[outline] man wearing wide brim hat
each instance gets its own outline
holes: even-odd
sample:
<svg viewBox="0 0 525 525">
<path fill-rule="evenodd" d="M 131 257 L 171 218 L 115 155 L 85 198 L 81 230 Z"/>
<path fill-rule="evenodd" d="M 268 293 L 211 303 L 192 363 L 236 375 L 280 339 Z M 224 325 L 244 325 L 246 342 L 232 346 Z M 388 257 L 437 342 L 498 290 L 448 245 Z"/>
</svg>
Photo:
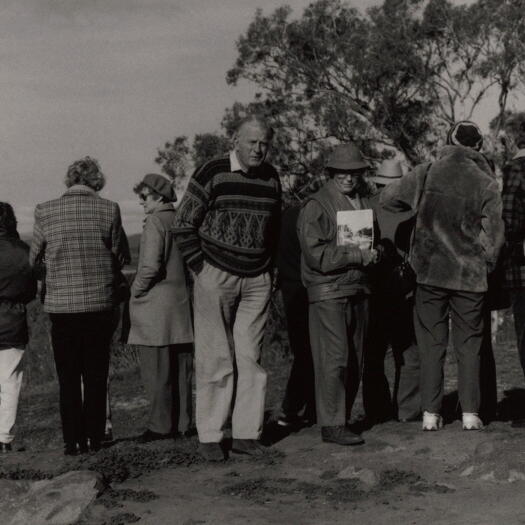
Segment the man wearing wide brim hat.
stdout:
<svg viewBox="0 0 525 525">
<path fill-rule="evenodd" d="M 347 424 L 353 402 L 357 393 L 361 377 L 364 343 L 368 319 L 368 300 L 370 291 L 366 269 L 375 263 L 378 253 L 373 249 L 365 249 L 355 245 L 337 245 L 337 211 L 365 210 L 370 208 L 366 193 L 367 187 L 364 177 L 369 166 L 356 146 L 352 144 L 343 144 L 336 147 L 328 158 L 326 168 L 329 179 L 320 190 L 309 197 L 302 208 L 298 222 L 298 230 L 301 249 L 301 276 L 308 293 L 309 309 L 309 326 L 314 366 L 317 422 L 322 426 L 322 441 L 345 445 L 353 445 L 364 443 L 362 437 L 352 432 Z"/>
<path fill-rule="evenodd" d="M 374 291 L 370 303 L 370 337 L 366 352 L 363 377 L 363 401 L 367 420 L 372 423 L 385 421 L 394 417 L 403 422 L 412 421 L 420 418 L 421 406 L 419 391 L 419 357 L 413 325 L 413 296 L 405 296 L 405 291 L 394 285 L 398 282 L 394 279 L 395 268 L 407 258 L 413 215 L 412 211 L 396 213 L 383 209 L 379 203 L 380 195 L 384 188 L 402 178 L 403 172 L 400 161 L 393 159 L 383 160 L 370 180 L 375 183 L 378 192 L 369 200 L 376 215 L 380 234 L 378 245 L 382 248 L 383 256 L 381 262 L 374 270 Z M 396 370 L 392 396 L 384 367 L 386 353 L 389 346 L 392 348 Z"/>
<path fill-rule="evenodd" d="M 382 186 L 387 185 L 400 179 L 403 175 L 403 170 L 400 161 L 393 159 L 387 159 L 382 161 L 374 174 L 370 176 L 370 180 L 376 184 Z"/>
</svg>

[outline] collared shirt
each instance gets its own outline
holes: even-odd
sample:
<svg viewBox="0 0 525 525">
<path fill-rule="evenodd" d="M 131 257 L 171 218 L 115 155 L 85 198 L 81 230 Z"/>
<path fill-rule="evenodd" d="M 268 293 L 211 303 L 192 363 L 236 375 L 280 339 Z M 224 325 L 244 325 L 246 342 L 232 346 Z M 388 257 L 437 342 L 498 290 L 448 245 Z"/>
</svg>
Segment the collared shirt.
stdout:
<svg viewBox="0 0 525 525">
<path fill-rule="evenodd" d="M 229 154 L 230 164 L 230 168 L 231 172 L 238 172 L 247 173 L 247 172 L 241 165 L 238 159 L 237 153 L 233 149 Z"/>
<path fill-rule="evenodd" d="M 363 208 L 362 204 L 361 199 L 358 194 L 356 196 L 352 198 L 353 197 L 347 196 L 347 197 L 350 203 L 355 210 L 360 210 Z"/>
</svg>

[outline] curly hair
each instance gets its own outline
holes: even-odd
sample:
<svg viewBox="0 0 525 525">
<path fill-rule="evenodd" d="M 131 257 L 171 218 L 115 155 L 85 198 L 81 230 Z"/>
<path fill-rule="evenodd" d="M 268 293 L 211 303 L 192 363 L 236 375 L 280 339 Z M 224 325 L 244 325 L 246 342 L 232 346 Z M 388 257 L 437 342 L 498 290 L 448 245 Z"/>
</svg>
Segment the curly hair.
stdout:
<svg viewBox="0 0 525 525">
<path fill-rule="evenodd" d="M 76 161 L 68 167 L 67 173 L 65 179 L 65 183 L 68 188 L 74 185 L 79 184 L 87 186 L 96 191 L 100 191 L 105 185 L 105 176 L 101 171 L 100 166 L 97 160 L 88 156 Z"/>
<path fill-rule="evenodd" d="M 17 229 L 17 221 L 12 207 L 9 203 L 5 202 L 0 202 L 0 231 L 8 232 L 8 235 L 14 236 L 18 236 Z"/>
</svg>

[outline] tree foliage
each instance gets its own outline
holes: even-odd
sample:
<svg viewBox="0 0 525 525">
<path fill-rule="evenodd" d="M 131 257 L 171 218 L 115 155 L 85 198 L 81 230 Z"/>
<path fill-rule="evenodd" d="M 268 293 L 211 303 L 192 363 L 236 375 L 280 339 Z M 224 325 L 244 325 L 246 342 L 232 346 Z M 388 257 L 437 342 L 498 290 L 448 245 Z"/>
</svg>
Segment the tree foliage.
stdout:
<svg viewBox="0 0 525 525">
<path fill-rule="evenodd" d="M 384 0 L 382 4 L 362 12 L 352 7 L 344 0 L 316 0 L 295 18 L 289 6 L 280 7 L 266 15 L 260 9 L 237 42 L 237 60 L 226 76 L 227 83 L 234 85 L 245 79 L 257 87 L 255 98 L 248 104 L 236 103 L 225 111 L 221 132 L 196 135 L 190 148 L 187 137 L 177 137 L 158 152 L 157 161 L 168 175 L 183 181 L 190 169 L 228 150 L 230 138 L 240 119 L 247 114 L 258 113 L 269 118 L 277 130 L 271 160 L 279 167 L 286 190 L 294 191 L 308 185 L 321 170 L 326 153 L 334 143 L 353 141 L 371 159 L 387 158 L 401 153 L 410 165 L 431 156 L 453 122 L 462 119 L 472 119 L 489 95 L 498 99 L 497 115 L 493 118 L 491 143 L 497 148 L 512 126 L 508 107 L 509 94 L 523 86 L 525 72 L 525 0 L 477 0 L 466 5 L 450 0 Z M 508 157 L 512 143 L 507 140 L 507 151 L 500 158 Z"/>
<path fill-rule="evenodd" d="M 191 148 L 188 143 L 188 138 L 184 135 L 175 137 L 172 142 L 166 142 L 163 148 L 158 148 L 155 162 L 161 166 L 161 171 L 174 180 L 177 191 L 181 191 L 185 188 L 189 175 L 191 171 L 213 158 L 224 154 L 229 150 L 230 144 L 230 139 L 221 134 L 215 133 L 205 133 L 195 135 Z"/>
<path fill-rule="evenodd" d="M 178 191 L 184 188 L 186 179 L 188 174 L 190 149 L 188 145 L 188 138 L 185 136 L 179 136 L 174 138 L 172 142 L 166 142 L 163 148 L 158 148 L 155 161 L 160 167 L 162 172 L 175 181 L 175 186 Z"/>
<path fill-rule="evenodd" d="M 317 0 L 294 20 L 290 8 L 281 6 L 268 16 L 257 10 L 254 20 L 237 42 L 238 58 L 227 74 L 227 81 L 232 85 L 243 79 L 255 83 L 259 91 L 252 103 L 244 106 L 236 105 L 225 113 L 226 126 L 242 112 L 259 111 L 273 119 L 280 132 L 281 141 L 289 150 L 279 164 L 284 171 L 301 176 L 311 174 L 327 146 L 334 141 L 355 141 L 368 153 L 378 157 L 391 155 L 396 151 L 402 152 L 409 163 L 416 163 L 432 151 L 450 124 L 456 120 L 471 117 L 490 92 L 498 94 L 500 120 L 504 118 L 508 93 L 521 82 L 524 62 L 523 16 L 518 14 L 525 6 L 525 0 L 480 0 L 470 5 L 456 5 L 448 0 L 387 0 L 363 14 L 341 0 Z"/>
</svg>

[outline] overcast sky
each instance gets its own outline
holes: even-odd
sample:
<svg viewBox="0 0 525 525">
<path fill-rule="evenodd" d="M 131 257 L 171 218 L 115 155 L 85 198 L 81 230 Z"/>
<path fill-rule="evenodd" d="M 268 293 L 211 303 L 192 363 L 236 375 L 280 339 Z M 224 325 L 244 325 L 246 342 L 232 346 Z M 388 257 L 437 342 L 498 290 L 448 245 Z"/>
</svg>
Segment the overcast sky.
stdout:
<svg viewBox="0 0 525 525">
<path fill-rule="evenodd" d="M 225 83 L 225 74 L 236 58 L 235 41 L 246 29 L 260 4 L 267 14 L 280 5 L 289 4 L 298 16 L 310 2 L 306 0 L 116 0 L 2 0 L 0 6 L 0 33 L 2 69 L 0 75 L 0 199 L 10 201 L 15 207 L 22 231 L 32 227 L 32 211 L 36 203 L 58 196 L 64 191 L 63 180 L 67 165 L 86 154 L 98 158 L 109 181 L 102 195 L 120 202 L 129 233 L 140 231 L 141 213 L 131 187 L 143 174 L 156 169 L 153 160 L 158 146 L 178 135 L 218 130 L 223 111 L 236 100 L 249 101 L 254 89 L 246 84 L 233 88 Z M 354 0 L 349 3 L 362 9 L 379 2 L 375 0 Z"/>
</svg>

